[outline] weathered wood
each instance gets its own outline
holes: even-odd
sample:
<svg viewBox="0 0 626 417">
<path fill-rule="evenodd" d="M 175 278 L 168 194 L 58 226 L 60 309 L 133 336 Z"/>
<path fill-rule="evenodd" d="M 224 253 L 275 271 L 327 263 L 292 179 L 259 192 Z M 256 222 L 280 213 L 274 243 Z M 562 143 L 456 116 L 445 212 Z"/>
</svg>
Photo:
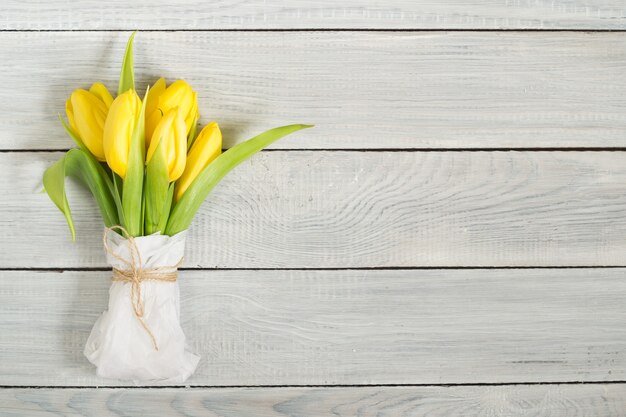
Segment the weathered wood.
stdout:
<svg viewBox="0 0 626 417">
<path fill-rule="evenodd" d="M 213 192 L 196 217 L 189 233 L 185 267 L 265 268 L 413 266 L 567 266 L 626 265 L 626 152 L 367 152 L 283 151 L 262 153 L 235 170 Z M 61 153 L 0 153 L 0 223 L 5 244 L 0 254 L 0 267 L 106 267 L 101 241 L 102 225 L 96 205 L 90 199 L 88 193 L 71 186 L 69 199 L 77 225 L 78 242 L 72 245 L 65 219 L 45 194 L 39 192 L 41 174 Z"/>
<path fill-rule="evenodd" d="M 342 388 L 172 389 L 46 389 L 33 390 L 15 389 L 0 390 L 0 413 L 13 417 L 80 416 L 155 416 L 160 415 L 175 416 L 272 417 L 289 416 L 310 417 L 329 416 L 344 417 L 387 416 L 476 417 L 491 416 L 506 417 L 539 416 L 548 415 L 552 417 L 621 417 L 626 409 L 626 384 L 582 384 L 578 385 L 524 385 L 488 387 L 368 387 Z"/>
<path fill-rule="evenodd" d="M 593 147 L 626 146 L 626 39 L 622 33 L 466 33 L 419 32 L 407 33 L 327 32 L 140 32 L 136 39 L 138 88 L 142 91 L 161 74 L 170 79 L 185 78 L 199 91 L 202 121 L 219 120 L 224 131 L 226 147 L 272 127 L 292 123 L 314 123 L 318 127 L 279 142 L 274 148 L 446 148 Z M 114 89 L 128 32 L 17 33 L 0 35 L 0 71 L 3 75 L 3 87 L 0 91 L 0 149 L 65 149 L 73 144 L 56 120 L 72 90 L 101 80 Z"/>
<path fill-rule="evenodd" d="M 193 350 L 202 356 L 198 371 L 187 383 L 202 386 L 312 384 L 422 384 L 592 381 L 617 381 L 626 379 L 626 334 L 625 269 L 525 269 L 517 270 L 389 270 L 299 271 L 182 271 L 181 277 L 182 324 Z M 110 274 L 104 271 L 41 272 L 29 271 L 1 271 L 0 276 L 0 364 L 1 385 L 51 385 L 88 386 L 117 385 L 117 381 L 96 378 L 94 369 L 81 354 L 93 322 L 106 307 Z"/>
<path fill-rule="evenodd" d="M 587 0 L 487 1 L 440 0 L 431 2 L 404 0 L 382 1 L 346 0 L 339 3 L 329 0 L 310 2 L 285 1 L 269 2 L 256 0 L 209 2 L 190 0 L 167 2 L 141 0 L 132 2 L 85 0 L 71 2 L 49 1 L 34 4 L 17 0 L 6 0 L 3 4 L 1 29 L 36 29 L 57 30 L 80 29 L 258 29 L 311 28 L 444 29 L 450 28 L 479 29 L 550 29 L 554 28 L 577 29 L 626 29 L 626 8 L 621 0 Z"/>
</svg>

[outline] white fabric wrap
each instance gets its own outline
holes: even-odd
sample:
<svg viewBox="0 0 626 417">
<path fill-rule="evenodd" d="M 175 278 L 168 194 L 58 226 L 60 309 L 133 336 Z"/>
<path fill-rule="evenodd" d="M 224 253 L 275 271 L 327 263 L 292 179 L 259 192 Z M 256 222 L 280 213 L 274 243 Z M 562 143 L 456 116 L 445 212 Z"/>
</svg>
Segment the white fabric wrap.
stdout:
<svg viewBox="0 0 626 417">
<path fill-rule="evenodd" d="M 157 382 L 166 383 L 181 383 L 188 379 L 196 369 L 200 357 L 188 350 L 180 323 L 180 298 L 178 282 L 146 281 L 141 282 L 141 295 L 144 305 L 144 321 L 154 336 L 158 347 L 156 351 L 151 337 L 135 315 L 131 298 L 131 283 L 127 282 L 113 281 L 110 288 L 108 310 L 103 313 L 96 322 L 87 341 L 84 352 L 89 361 L 97 367 L 97 375 L 101 377 L 135 381 L 135 383 Z M 178 265 L 184 254 L 186 231 L 170 237 L 157 234 L 134 238 L 142 263 L 143 269 Z M 131 261 L 132 257 L 127 239 L 114 232 L 105 232 L 109 249 L 119 257 Z M 107 253 L 107 260 L 112 267 L 122 270 L 129 269 L 124 263 Z"/>
</svg>

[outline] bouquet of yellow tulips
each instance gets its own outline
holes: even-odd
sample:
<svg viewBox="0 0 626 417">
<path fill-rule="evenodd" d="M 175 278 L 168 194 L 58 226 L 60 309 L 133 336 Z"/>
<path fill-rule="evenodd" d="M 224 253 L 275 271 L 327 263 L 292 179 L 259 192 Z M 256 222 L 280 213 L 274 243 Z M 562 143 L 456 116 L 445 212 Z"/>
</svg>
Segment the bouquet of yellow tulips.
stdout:
<svg viewBox="0 0 626 417">
<path fill-rule="evenodd" d="M 90 190 L 99 207 L 105 227 L 104 243 L 108 260 L 113 268 L 113 281 L 110 293 L 109 308 L 96 323 L 85 348 L 85 354 L 97 367 L 100 376 L 138 381 L 183 382 L 193 373 L 199 358 L 188 350 L 178 317 L 179 299 L 176 272 L 183 256 L 186 231 L 199 207 L 216 184 L 235 166 L 273 142 L 308 125 L 290 125 L 269 130 L 222 153 L 222 135 L 216 122 L 209 123 L 197 133 L 199 114 L 197 95 L 185 81 L 178 80 L 168 86 L 163 77 L 149 87 L 142 99 L 135 90 L 133 62 L 133 34 L 129 39 L 123 61 L 117 96 L 113 97 L 102 83 L 93 84 L 89 90 L 77 89 L 66 102 L 67 123 L 60 118 L 68 134 L 78 144 L 44 172 L 43 182 L 45 191 L 65 216 L 74 240 L 75 230 L 65 191 L 65 177 L 75 177 Z"/>
</svg>

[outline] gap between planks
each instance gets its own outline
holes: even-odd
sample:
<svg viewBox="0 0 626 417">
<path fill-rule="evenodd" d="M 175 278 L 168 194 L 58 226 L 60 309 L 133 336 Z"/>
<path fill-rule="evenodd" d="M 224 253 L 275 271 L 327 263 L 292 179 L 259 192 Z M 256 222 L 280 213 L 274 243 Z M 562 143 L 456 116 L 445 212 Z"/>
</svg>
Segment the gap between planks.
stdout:
<svg viewBox="0 0 626 417">
<path fill-rule="evenodd" d="M 616 385 L 626 383 L 626 380 L 614 380 L 610 381 L 588 381 L 530 382 L 458 383 L 454 383 L 396 384 L 294 384 L 274 385 L 270 384 L 250 385 L 189 385 L 185 386 L 177 385 L 131 385 L 127 386 L 117 385 L 99 385 L 95 386 L 79 385 L 0 385 L 0 390 L 11 389 L 61 389 L 65 390 L 74 389 L 83 389 L 87 390 L 100 389 L 211 389 L 216 389 L 220 390 L 231 389 L 262 388 L 272 389 L 307 388 L 387 388 L 452 387 L 487 387 L 510 386 L 536 386 L 551 385 L 555 386 L 564 385 Z"/>
<path fill-rule="evenodd" d="M 371 271 L 425 270 L 533 270 L 537 269 L 541 270 L 578 269 L 620 269 L 626 267 L 626 265 L 598 265 L 600 266 L 585 265 L 575 266 L 567 265 L 561 266 L 408 266 L 354 267 L 281 267 L 274 268 L 252 267 L 218 267 L 214 268 L 206 267 L 182 267 L 177 269 L 180 271 Z M 111 267 L 10 267 L 6 268 L 0 268 L 0 272 L 7 271 L 57 272 L 61 273 L 74 271 L 93 272 L 111 271 Z"/>
<path fill-rule="evenodd" d="M 370 153 L 375 152 L 385 153 L 392 152 L 432 152 L 436 153 L 447 152 L 552 152 L 626 152 L 626 147 L 548 147 L 544 148 L 538 147 L 516 148 L 461 148 L 449 147 L 447 148 L 304 148 L 282 149 L 264 149 L 259 152 L 366 152 Z M 60 149 L 45 149 L 0 149 L 0 154 L 5 153 L 44 153 L 57 152 L 64 153 L 74 148 Z M 229 149 L 222 149 L 223 152 Z"/>
<path fill-rule="evenodd" d="M 517 29 L 497 28 L 493 29 L 479 28 L 472 29 L 468 28 L 398 28 L 394 29 L 376 28 L 282 28 L 266 29 L 262 28 L 230 29 L 205 29 L 201 28 L 195 29 L 166 29 L 150 28 L 135 30 L 139 32 L 251 32 L 474 32 L 497 33 L 502 32 L 521 33 L 528 32 L 533 33 L 537 32 L 544 33 L 561 33 L 565 32 L 576 33 L 626 33 L 626 29 L 548 29 L 530 28 L 526 29 L 522 28 Z M 4 32 L 9 33 L 35 32 L 50 33 L 94 32 L 131 32 L 135 31 L 134 29 L 126 28 L 124 29 L 0 29 L 0 33 Z"/>
</svg>

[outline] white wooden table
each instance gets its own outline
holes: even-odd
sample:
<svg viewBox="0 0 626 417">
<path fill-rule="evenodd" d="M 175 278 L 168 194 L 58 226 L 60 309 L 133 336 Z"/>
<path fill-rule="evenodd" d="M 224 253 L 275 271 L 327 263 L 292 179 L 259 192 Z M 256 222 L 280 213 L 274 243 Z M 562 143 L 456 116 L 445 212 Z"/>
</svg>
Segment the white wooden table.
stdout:
<svg viewBox="0 0 626 417">
<path fill-rule="evenodd" d="M 0 228 L 0 416 L 544 416 L 626 416 L 626 5 L 623 0 L 409 1 L 326 0 L 311 2 L 224 1 L 213 4 L 191 0 L 160 4 L 154 1 L 4 1 L 0 9 Z M 41 172 L 71 144 L 56 120 L 71 89 L 101 80 L 114 89 L 125 41 L 131 29 L 141 30 L 135 41 L 138 84 L 183 77 L 198 90 L 203 122 L 220 121 L 227 147 L 269 127 L 296 122 L 316 123 L 317 127 L 284 140 L 234 171 L 211 195 L 192 226 L 185 267 L 181 274 L 183 327 L 203 360 L 187 386 L 136 387 L 98 378 L 81 352 L 93 322 L 106 306 L 109 282 L 95 205 L 79 187 L 70 187 L 70 200 L 77 222 L 78 240 L 72 244 L 63 218 L 40 191 Z"/>
</svg>

